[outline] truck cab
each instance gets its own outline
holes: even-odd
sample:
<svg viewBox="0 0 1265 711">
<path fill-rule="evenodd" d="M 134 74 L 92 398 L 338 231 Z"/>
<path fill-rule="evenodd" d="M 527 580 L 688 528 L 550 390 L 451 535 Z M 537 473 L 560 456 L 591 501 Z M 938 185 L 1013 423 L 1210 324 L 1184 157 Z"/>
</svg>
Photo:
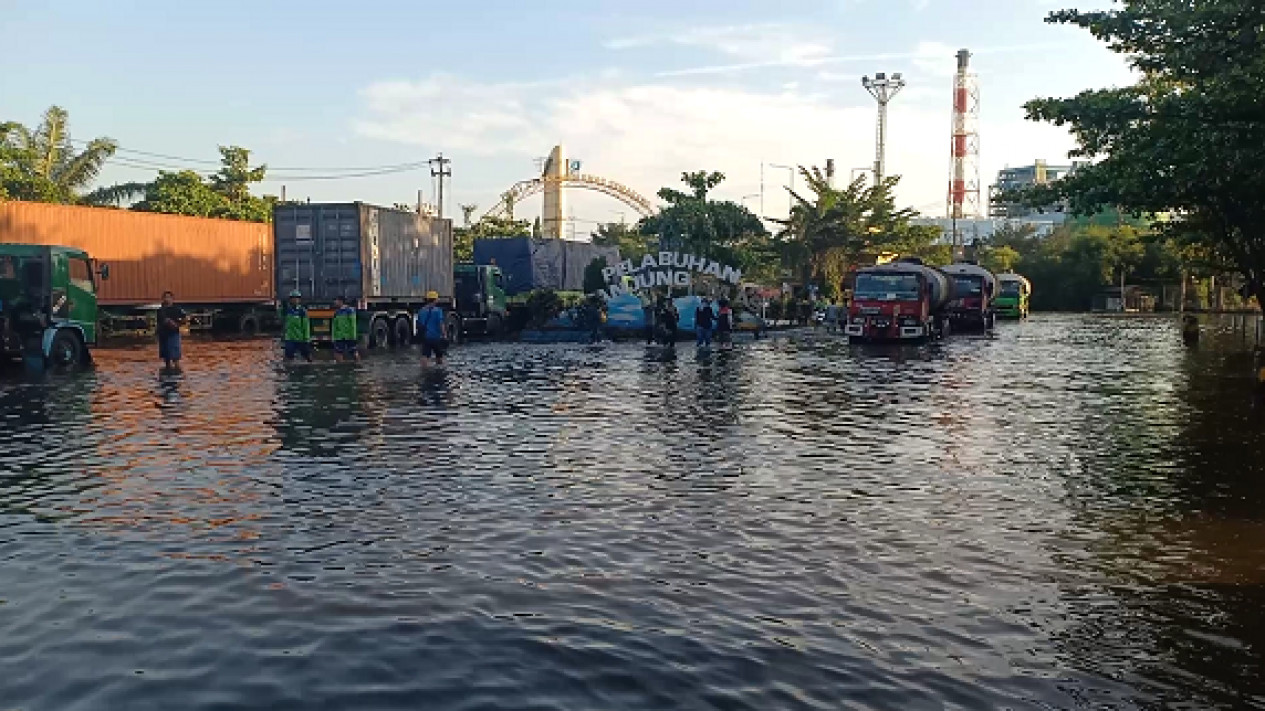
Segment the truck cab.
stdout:
<svg viewBox="0 0 1265 711">
<path fill-rule="evenodd" d="M 65 366 L 89 361 L 89 348 L 98 344 L 97 278 L 108 278 L 108 269 L 102 266 L 98 275 L 88 254 L 80 250 L 57 246 L 0 244 L 0 350 L 6 357 L 36 356 L 53 365 Z"/>
<path fill-rule="evenodd" d="M 998 274 L 999 292 L 994 301 L 994 308 L 998 317 L 1016 319 L 1028 318 L 1029 310 L 1029 303 L 1031 291 L 1031 284 L 1025 277 L 1012 273 Z"/>
<path fill-rule="evenodd" d="M 915 261 L 897 262 L 860 269 L 855 274 L 844 332 L 854 341 L 867 342 L 877 341 L 914 342 L 939 337 L 944 333 L 941 311 L 951 293 L 949 279 L 939 271 Z"/>
<path fill-rule="evenodd" d="M 506 324 L 507 300 L 504 275 L 497 265 L 459 264 L 454 269 L 455 308 L 460 319 L 462 333 L 478 333 L 496 335 L 502 332 Z"/>
</svg>

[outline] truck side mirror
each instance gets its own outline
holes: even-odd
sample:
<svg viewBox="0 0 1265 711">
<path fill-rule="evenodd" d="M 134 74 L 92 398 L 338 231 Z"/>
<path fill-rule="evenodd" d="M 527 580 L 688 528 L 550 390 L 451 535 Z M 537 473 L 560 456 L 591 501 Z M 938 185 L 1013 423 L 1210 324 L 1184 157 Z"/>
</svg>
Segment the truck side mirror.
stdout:
<svg viewBox="0 0 1265 711">
<path fill-rule="evenodd" d="M 108 280 L 110 273 L 110 269 L 109 265 L 105 263 L 98 264 L 98 274 L 103 281 Z"/>
</svg>

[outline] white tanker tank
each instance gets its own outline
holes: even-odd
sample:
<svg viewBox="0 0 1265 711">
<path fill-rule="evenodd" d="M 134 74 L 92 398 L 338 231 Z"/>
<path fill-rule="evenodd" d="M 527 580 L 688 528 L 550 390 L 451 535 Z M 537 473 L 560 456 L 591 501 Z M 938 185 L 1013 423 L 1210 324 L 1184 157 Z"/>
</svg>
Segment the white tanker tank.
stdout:
<svg viewBox="0 0 1265 711">
<path fill-rule="evenodd" d="M 890 273 L 912 273 L 921 275 L 929 286 L 930 292 L 929 306 L 932 313 L 940 312 L 953 297 L 953 282 L 945 273 L 938 269 L 924 264 L 918 258 L 905 258 L 871 268 L 876 271 L 886 270 Z"/>
<path fill-rule="evenodd" d="M 979 278 L 984 288 L 984 292 L 989 295 L 989 300 L 996 295 L 998 282 L 996 277 L 993 273 L 977 264 L 962 262 L 943 267 L 942 271 L 952 278 Z"/>
</svg>

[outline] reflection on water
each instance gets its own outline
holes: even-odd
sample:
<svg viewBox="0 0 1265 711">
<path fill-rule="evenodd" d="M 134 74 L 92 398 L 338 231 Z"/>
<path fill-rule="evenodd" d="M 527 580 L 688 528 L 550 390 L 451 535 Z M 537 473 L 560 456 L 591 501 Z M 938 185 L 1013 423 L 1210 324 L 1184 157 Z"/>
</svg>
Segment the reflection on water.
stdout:
<svg viewBox="0 0 1265 711">
<path fill-rule="evenodd" d="M 377 354 L 360 364 L 281 365 L 270 342 L 188 343 L 184 374 L 162 372 L 148 349 L 102 350 L 90 372 L 0 381 L 0 415 L 5 421 L 0 499 L 0 706 L 28 709 L 95 708 L 1044 708 L 1265 707 L 1265 487 L 1261 487 L 1264 413 L 1250 409 L 1250 364 L 1240 332 L 1213 324 L 1199 350 L 1185 350 L 1170 319 L 1044 317 L 1000 327 L 996 337 L 959 338 L 915 349 L 855 348 L 819 333 L 761 342 L 699 356 L 686 344 L 673 353 L 632 344 L 462 347 L 447 368 L 423 371 L 413 353 Z"/>
</svg>

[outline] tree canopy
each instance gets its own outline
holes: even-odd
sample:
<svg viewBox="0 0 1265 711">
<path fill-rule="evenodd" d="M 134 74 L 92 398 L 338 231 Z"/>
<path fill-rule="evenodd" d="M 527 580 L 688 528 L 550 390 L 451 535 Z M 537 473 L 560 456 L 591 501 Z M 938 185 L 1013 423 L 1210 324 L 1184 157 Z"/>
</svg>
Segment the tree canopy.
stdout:
<svg viewBox="0 0 1265 711">
<path fill-rule="evenodd" d="M 808 187 L 809 197 L 791 190 L 793 202 L 789 218 L 775 221 L 783 226 L 776 237 L 784 263 L 806 283 L 815 281 L 824 286 L 827 295 L 835 295 L 846 269 L 884 252 L 893 252 L 906 256 L 918 256 L 930 263 L 943 263 L 949 260 L 948 246 L 935 244 L 940 234 L 938 228 L 911 224 L 910 220 L 918 214 L 913 210 L 896 208 L 892 191 L 900 178 L 890 177 L 873 186 L 862 176 L 843 188 L 833 187 L 821 169 L 800 167 L 800 173 Z"/>
<path fill-rule="evenodd" d="M 32 129 L 16 122 L 0 123 L 0 192 L 13 199 L 67 203 L 95 203 L 94 194 L 85 192 L 98 175 L 105 163 L 117 150 L 116 142 L 108 138 L 97 138 L 87 142 L 80 151 L 76 149 L 70 135 L 68 113 L 60 107 L 52 106 L 45 112 L 39 125 Z"/>
<path fill-rule="evenodd" d="M 668 204 L 659 212 L 640 221 L 636 228 L 641 235 L 656 238 L 659 248 L 688 251 L 738 266 L 746 274 L 767 274 L 776 269 L 776 259 L 767 230 L 759 217 L 742 205 L 729 201 L 718 201 L 709 199 L 709 192 L 725 180 L 725 176 L 720 172 L 697 171 L 683 173 L 681 180 L 690 190 L 684 191 L 669 187 L 660 188 L 657 195 Z"/>
<path fill-rule="evenodd" d="M 136 194 L 143 195 L 142 199 L 132 206 L 133 210 L 260 222 L 270 221 L 275 198 L 271 196 L 258 197 L 250 193 L 250 186 L 265 179 L 266 170 L 263 166 L 253 167 L 249 165 L 250 150 L 235 146 L 220 146 L 222 167 L 218 172 L 205 179 L 194 171 L 160 172 L 158 177 L 150 183 L 131 183 L 104 188 L 98 192 L 121 202 Z"/>
<path fill-rule="evenodd" d="M 1028 119 L 1069 127 L 1078 144 L 1072 155 L 1090 161 L 1062 180 L 1024 195 L 1031 202 L 1067 199 L 1075 213 L 1088 214 L 1113 205 L 1129 213 L 1172 213 L 1173 218 L 1157 225 L 1162 232 L 1201 253 L 1205 261 L 1230 263 L 1247 277 L 1250 290 L 1261 300 L 1265 278 L 1265 200 L 1265 108 L 1259 101 L 1265 87 L 1265 6 L 1255 0 L 1205 0 L 1195 3 L 1124 0 L 1115 9 L 1098 11 L 1063 10 L 1048 15 L 1047 22 L 1080 26 L 1126 57 L 1142 77 L 1135 86 L 1087 90 L 1073 97 L 1036 99 L 1026 104 Z"/>
</svg>

